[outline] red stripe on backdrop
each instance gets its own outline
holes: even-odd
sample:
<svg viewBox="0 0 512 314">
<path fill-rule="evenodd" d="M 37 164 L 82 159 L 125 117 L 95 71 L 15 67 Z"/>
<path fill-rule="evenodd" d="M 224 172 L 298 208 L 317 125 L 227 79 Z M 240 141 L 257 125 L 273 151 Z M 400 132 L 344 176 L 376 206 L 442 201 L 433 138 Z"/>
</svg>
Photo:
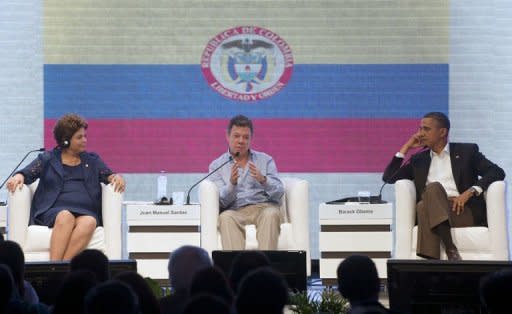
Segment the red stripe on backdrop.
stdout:
<svg viewBox="0 0 512 314">
<path fill-rule="evenodd" d="M 332 119 L 305 120 L 289 119 L 255 119 L 254 123 L 255 131 L 252 146 L 255 150 L 263 151 L 273 156 L 280 172 L 381 172 L 393 155 L 417 128 L 419 123 L 417 119 L 360 119 L 356 120 Z M 97 152 L 108 165 L 117 172 L 128 173 L 153 173 L 163 170 L 174 173 L 205 173 L 211 161 L 227 150 L 225 134 L 228 120 L 214 120 L 193 119 L 189 120 L 89 120 L 88 139 L 88 150 Z M 48 149 L 54 146 L 52 131 L 55 120 L 45 120 L 45 145 Z"/>
</svg>

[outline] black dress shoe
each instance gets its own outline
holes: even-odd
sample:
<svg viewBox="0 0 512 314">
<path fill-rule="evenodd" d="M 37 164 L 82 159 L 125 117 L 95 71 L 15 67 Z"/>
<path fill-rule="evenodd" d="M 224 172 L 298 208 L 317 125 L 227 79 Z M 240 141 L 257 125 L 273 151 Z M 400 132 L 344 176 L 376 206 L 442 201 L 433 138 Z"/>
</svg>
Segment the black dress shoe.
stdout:
<svg viewBox="0 0 512 314">
<path fill-rule="evenodd" d="M 449 261 L 461 261 L 462 259 L 456 247 L 451 249 L 446 249 L 446 254 Z"/>
</svg>

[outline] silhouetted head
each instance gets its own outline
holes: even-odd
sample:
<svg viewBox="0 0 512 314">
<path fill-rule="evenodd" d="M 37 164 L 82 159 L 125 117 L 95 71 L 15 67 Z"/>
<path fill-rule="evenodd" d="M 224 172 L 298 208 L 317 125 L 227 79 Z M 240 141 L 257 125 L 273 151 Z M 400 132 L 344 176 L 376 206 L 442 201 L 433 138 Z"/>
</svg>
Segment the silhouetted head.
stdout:
<svg viewBox="0 0 512 314">
<path fill-rule="evenodd" d="M 24 285 L 24 279 L 25 263 L 24 254 L 21 248 L 18 243 L 8 240 L 0 242 L 0 263 L 6 265 L 10 270 L 14 281 L 15 287 L 19 295 L 19 296 L 23 297 L 25 292 Z"/>
<path fill-rule="evenodd" d="M 129 286 L 117 280 L 109 280 L 100 284 L 89 291 L 85 297 L 85 314 L 137 314 L 139 313 L 137 296 Z"/>
<path fill-rule="evenodd" d="M 191 297 L 185 306 L 183 314 L 208 314 L 212 313 L 219 314 L 231 314 L 231 307 L 225 301 L 218 297 L 213 295 L 207 294 L 199 294 Z"/>
<path fill-rule="evenodd" d="M 115 276 L 115 279 L 125 283 L 134 291 L 138 298 L 139 302 L 140 313 L 145 314 L 158 313 L 160 310 L 157 298 L 156 297 L 148 284 L 141 275 L 135 272 L 131 271 L 127 271 L 119 274 Z"/>
<path fill-rule="evenodd" d="M 193 296 L 206 293 L 219 297 L 223 300 L 228 304 L 231 305 L 233 301 L 233 293 L 227 279 L 225 275 L 222 271 L 215 267 L 209 267 L 201 270 L 196 273 L 193 277 L 192 282 L 190 288 L 190 296 Z"/>
<path fill-rule="evenodd" d="M 62 283 L 55 300 L 53 314 L 61 314 L 74 313 L 79 314 L 84 313 L 84 298 L 87 293 L 98 284 L 96 277 L 91 271 L 75 271 L 67 274 Z"/>
<path fill-rule="evenodd" d="M 360 255 L 352 255 L 343 260 L 339 265 L 337 269 L 337 273 L 338 289 L 342 296 L 348 299 L 351 303 L 366 300 L 378 300 L 378 295 L 380 288 L 380 283 L 376 267 L 373 261 L 369 257 Z"/>
<path fill-rule="evenodd" d="M 288 299 L 288 287 L 282 275 L 268 268 L 259 268 L 247 274 L 241 281 L 236 299 L 236 308 L 237 314 L 258 314 L 262 313 L 271 314 L 281 314 Z"/>
<path fill-rule="evenodd" d="M 233 260 L 229 277 L 230 282 L 232 286 L 233 292 L 237 293 L 240 282 L 245 275 L 251 271 L 261 267 L 265 267 L 270 266 L 270 262 L 268 258 L 265 254 L 260 251 L 249 250 L 240 252 Z"/>
<path fill-rule="evenodd" d="M 72 259 L 70 263 L 70 271 L 85 270 L 90 271 L 95 274 L 96 278 L 99 282 L 103 282 L 110 279 L 110 273 L 109 262 L 107 256 L 102 252 L 98 250 L 94 249 L 86 249 L 74 257 Z"/>
<path fill-rule="evenodd" d="M 212 264 L 211 260 L 207 252 L 203 248 L 187 245 L 177 249 L 171 253 L 168 265 L 169 277 L 170 283 L 174 290 L 183 293 L 188 294 L 192 279 L 195 273 L 204 268 L 211 266 Z"/>
<path fill-rule="evenodd" d="M 9 301 L 14 297 L 15 293 L 14 291 L 15 287 L 12 275 L 9 267 L 3 264 L 0 264 L 0 313 L 4 313 L 6 307 Z"/>
</svg>

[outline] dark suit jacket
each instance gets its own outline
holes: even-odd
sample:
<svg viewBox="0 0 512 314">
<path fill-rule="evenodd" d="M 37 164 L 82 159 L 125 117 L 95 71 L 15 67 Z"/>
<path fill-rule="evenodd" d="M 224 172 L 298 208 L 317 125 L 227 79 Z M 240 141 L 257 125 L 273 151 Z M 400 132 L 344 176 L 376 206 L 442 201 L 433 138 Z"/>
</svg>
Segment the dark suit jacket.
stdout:
<svg viewBox="0 0 512 314">
<path fill-rule="evenodd" d="M 479 150 L 478 145 L 470 143 L 450 143 L 449 146 L 451 163 L 453 175 L 459 193 L 462 193 L 472 186 L 479 186 L 485 191 L 492 182 L 504 179 L 505 173 L 501 168 L 487 159 Z M 401 169 L 403 158 L 394 157 L 385 169 L 383 176 L 383 180 L 388 183 L 393 183 L 401 179 L 408 179 L 413 180 L 416 188 L 416 198 L 419 203 L 421 196 L 424 191 L 431 161 L 430 150 L 426 150 L 413 155 L 410 160 Z M 466 206 L 471 208 L 476 225 L 486 225 L 486 207 L 482 192 L 479 196 L 471 197 Z"/>
<path fill-rule="evenodd" d="M 34 224 L 34 218 L 52 207 L 62 190 L 64 181 L 63 180 L 64 171 L 61 160 L 61 149 L 58 148 L 39 154 L 38 157 L 23 169 L 17 172 L 24 175 L 24 180 L 25 184 L 30 184 L 40 178 L 40 181 L 36 190 L 32 201 L 30 219 L 30 224 Z M 85 186 L 91 198 L 95 203 L 95 208 L 91 209 L 98 212 L 99 225 L 102 223 L 101 216 L 101 182 L 108 184 L 108 178 L 113 172 L 105 164 L 97 154 L 93 153 L 84 152 L 80 154 L 81 162 L 81 167 L 84 173 Z"/>
</svg>

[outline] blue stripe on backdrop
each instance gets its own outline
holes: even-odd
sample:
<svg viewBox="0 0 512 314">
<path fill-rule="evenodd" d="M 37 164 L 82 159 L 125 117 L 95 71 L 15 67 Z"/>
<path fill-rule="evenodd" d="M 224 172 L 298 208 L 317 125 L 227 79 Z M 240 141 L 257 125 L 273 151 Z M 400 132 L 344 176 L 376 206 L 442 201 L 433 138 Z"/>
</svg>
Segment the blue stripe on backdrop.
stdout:
<svg viewBox="0 0 512 314">
<path fill-rule="evenodd" d="M 46 64 L 44 70 L 45 119 L 57 118 L 68 112 L 77 112 L 91 119 L 120 119 L 147 118 L 151 119 L 226 118 L 240 113 L 255 118 L 417 118 L 429 111 L 448 112 L 449 68 L 447 64 L 337 65 L 295 64 L 291 80 L 284 89 L 272 97 L 256 102 L 242 103 L 225 98 L 209 87 L 204 79 L 199 65 L 72 65 Z"/>
</svg>

